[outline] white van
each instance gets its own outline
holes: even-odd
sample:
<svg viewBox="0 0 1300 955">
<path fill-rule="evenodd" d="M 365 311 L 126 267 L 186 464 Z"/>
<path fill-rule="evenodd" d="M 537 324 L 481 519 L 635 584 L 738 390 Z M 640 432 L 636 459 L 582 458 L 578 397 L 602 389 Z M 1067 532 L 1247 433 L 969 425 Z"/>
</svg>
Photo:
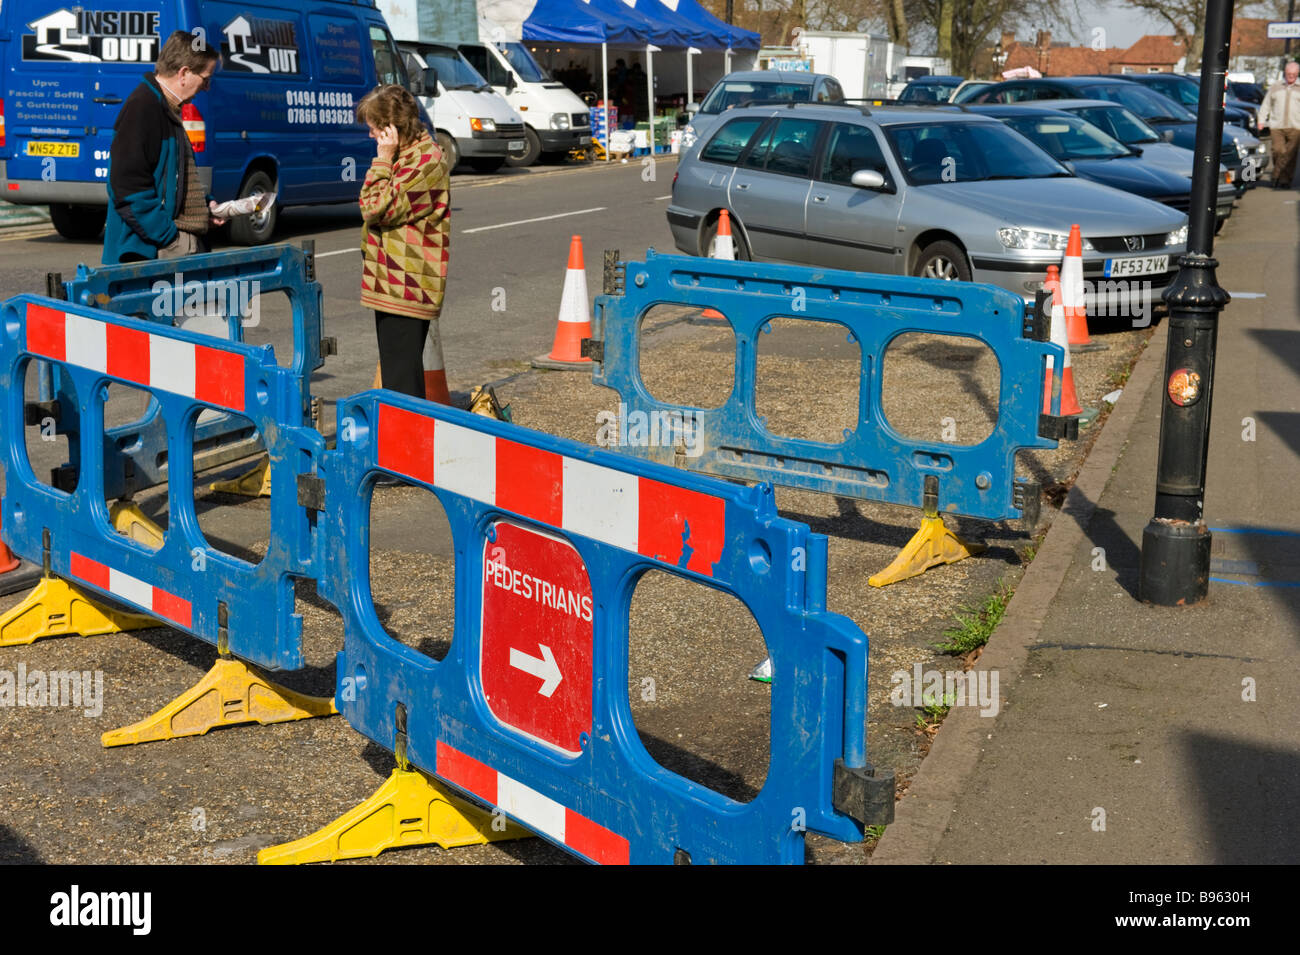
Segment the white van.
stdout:
<svg viewBox="0 0 1300 955">
<path fill-rule="evenodd" d="M 525 126 L 525 151 L 511 155 L 508 162 L 513 166 L 529 166 L 543 155 L 553 159 L 563 158 L 572 148 L 588 146 L 591 142 L 590 114 L 587 105 L 565 86 L 552 78 L 534 59 L 523 42 L 499 42 L 461 43 L 458 48 L 470 63 L 522 116 Z"/>
<path fill-rule="evenodd" d="M 525 126 L 522 118 L 465 59 L 454 47 L 439 44 L 398 43 L 408 74 L 417 77 L 431 69 L 437 77 L 437 98 L 422 97 L 421 101 L 432 119 L 437 140 L 452 170 L 462 160 L 478 172 L 493 172 L 500 168 L 511 154 L 522 155 L 526 150 Z"/>
</svg>

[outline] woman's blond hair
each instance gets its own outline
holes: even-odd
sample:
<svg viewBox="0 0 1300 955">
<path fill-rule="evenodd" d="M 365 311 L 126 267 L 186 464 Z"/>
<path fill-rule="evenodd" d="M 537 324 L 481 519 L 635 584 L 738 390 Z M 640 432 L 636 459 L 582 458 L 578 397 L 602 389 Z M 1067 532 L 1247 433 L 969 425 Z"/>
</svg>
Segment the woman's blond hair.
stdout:
<svg viewBox="0 0 1300 955">
<path fill-rule="evenodd" d="M 394 84 L 384 84 L 364 96 L 356 106 L 356 118 L 381 130 L 390 125 L 396 128 L 400 148 L 404 147 L 419 138 L 425 131 L 419 106 L 413 94 L 401 86 Z"/>
</svg>

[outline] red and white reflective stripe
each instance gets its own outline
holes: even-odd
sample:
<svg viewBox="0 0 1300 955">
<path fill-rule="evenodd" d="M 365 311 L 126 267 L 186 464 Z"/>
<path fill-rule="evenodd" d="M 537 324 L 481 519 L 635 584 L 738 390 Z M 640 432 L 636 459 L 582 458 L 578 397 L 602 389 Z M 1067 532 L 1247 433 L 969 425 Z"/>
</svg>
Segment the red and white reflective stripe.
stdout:
<svg viewBox="0 0 1300 955">
<path fill-rule="evenodd" d="M 245 411 L 244 359 L 241 355 L 220 349 L 186 342 L 86 317 L 30 302 L 26 310 L 26 347 L 28 352 L 178 395 L 239 412 Z"/>
<path fill-rule="evenodd" d="M 437 774 L 468 791 L 540 833 L 601 864 L 629 864 L 630 851 L 628 840 L 489 766 L 439 741 L 437 745 Z"/>
<path fill-rule="evenodd" d="M 146 608 L 154 615 L 171 621 L 187 629 L 192 626 L 192 606 L 190 602 L 153 585 L 73 551 L 70 556 L 70 574 L 75 577 L 138 606 Z"/>
<path fill-rule="evenodd" d="M 683 550 L 690 549 L 685 568 L 710 576 L 721 557 L 725 539 L 725 499 L 543 450 L 381 403 L 377 422 L 377 462 L 380 467 L 452 492 L 629 551 L 682 567 Z"/>
</svg>

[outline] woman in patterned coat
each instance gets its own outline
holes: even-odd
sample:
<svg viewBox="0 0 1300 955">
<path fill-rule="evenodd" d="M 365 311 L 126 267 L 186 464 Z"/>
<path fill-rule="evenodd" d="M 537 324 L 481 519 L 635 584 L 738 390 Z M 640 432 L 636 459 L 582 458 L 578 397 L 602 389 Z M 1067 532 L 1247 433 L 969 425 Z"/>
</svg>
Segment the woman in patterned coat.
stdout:
<svg viewBox="0 0 1300 955">
<path fill-rule="evenodd" d="M 450 218 L 449 171 L 442 152 L 424 127 L 416 97 L 402 87 L 390 84 L 378 87 L 362 99 L 355 110 L 359 120 L 366 123 L 379 147 L 361 188 L 360 207 L 364 223 L 362 242 L 363 263 L 361 305 L 375 309 L 381 378 L 386 389 L 450 404 L 437 325 L 443 301 L 449 249 Z M 423 359 L 427 338 L 431 357 L 427 388 Z"/>
</svg>

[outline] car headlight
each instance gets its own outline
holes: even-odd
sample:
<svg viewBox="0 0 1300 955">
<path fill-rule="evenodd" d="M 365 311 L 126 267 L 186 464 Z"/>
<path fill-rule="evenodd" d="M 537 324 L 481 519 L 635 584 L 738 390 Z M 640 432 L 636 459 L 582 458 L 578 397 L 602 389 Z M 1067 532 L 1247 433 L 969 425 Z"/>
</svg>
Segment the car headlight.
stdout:
<svg viewBox="0 0 1300 955">
<path fill-rule="evenodd" d="M 570 124 L 569 114 L 565 113 L 553 113 L 550 119 L 550 128 L 557 130 L 564 130 L 569 128 Z"/>
<path fill-rule="evenodd" d="M 1000 241 L 1007 249 L 1033 251 L 1065 251 L 1068 244 L 1068 233 L 1044 232 L 1012 227 L 999 229 L 997 233 Z M 1082 246 L 1083 250 L 1092 251 L 1093 247 L 1089 240 L 1083 239 Z"/>
<path fill-rule="evenodd" d="M 683 128 L 679 148 L 683 150 L 689 148 L 694 145 L 698 137 L 695 128 L 690 123 Z"/>
<path fill-rule="evenodd" d="M 487 118 L 471 118 L 470 123 L 472 130 L 486 132 L 496 132 L 496 127 L 494 120 Z"/>
<path fill-rule="evenodd" d="M 1250 148 L 1239 140 L 1234 140 L 1234 144 L 1239 158 L 1244 160 L 1251 152 Z"/>
<path fill-rule="evenodd" d="M 1172 246 L 1183 245 L 1186 243 L 1188 234 L 1188 225 L 1185 224 L 1178 229 L 1168 232 L 1165 238 L 1165 242 L 1166 246 Z"/>
</svg>

